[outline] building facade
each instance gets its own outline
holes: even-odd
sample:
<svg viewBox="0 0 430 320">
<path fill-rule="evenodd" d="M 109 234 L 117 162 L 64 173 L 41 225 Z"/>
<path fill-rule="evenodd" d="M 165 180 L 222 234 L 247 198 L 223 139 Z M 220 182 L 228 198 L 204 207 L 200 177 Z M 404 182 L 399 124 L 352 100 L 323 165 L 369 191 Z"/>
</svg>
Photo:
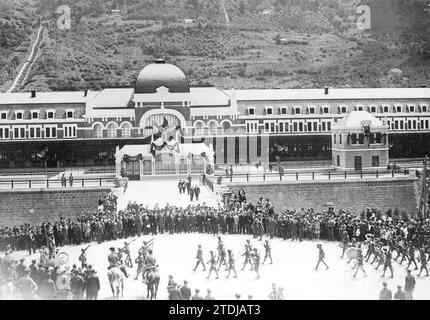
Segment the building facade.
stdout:
<svg viewBox="0 0 430 320">
<path fill-rule="evenodd" d="M 224 90 L 213 87 L 190 87 L 186 75 L 177 67 L 160 60 L 143 68 L 137 78 L 135 88 L 107 88 L 100 91 L 0 93 L 0 168 L 58 166 L 115 165 L 115 151 L 117 146 L 150 143 L 155 125 L 161 125 L 165 118 L 169 124 L 181 127 L 179 140 L 183 143 L 203 142 L 214 147 L 215 163 L 252 163 L 259 159 L 289 161 L 308 159 L 329 161 L 332 157 L 331 142 L 331 126 L 353 111 L 367 111 L 377 119 L 384 120 L 389 129 L 389 157 L 420 157 L 425 155 L 430 146 L 430 88 L 300 89 L 247 90 Z"/>
<path fill-rule="evenodd" d="M 388 125 L 382 121 L 377 119 L 369 113 L 365 111 L 353 111 L 343 119 L 332 125 L 332 164 L 334 168 L 344 171 L 352 170 L 356 171 L 377 170 L 382 170 L 386 169 L 389 162 L 389 158 L 388 151 L 389 147 L 388 142 Z"/>
</svg>

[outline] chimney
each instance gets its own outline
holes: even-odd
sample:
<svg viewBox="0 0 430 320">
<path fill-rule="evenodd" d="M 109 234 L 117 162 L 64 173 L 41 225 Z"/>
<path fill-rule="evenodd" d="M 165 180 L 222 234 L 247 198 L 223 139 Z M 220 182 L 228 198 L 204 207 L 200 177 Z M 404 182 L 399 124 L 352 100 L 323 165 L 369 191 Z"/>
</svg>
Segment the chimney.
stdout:
<svg viewBox="0 0 430 320">
<path fill-rule="evenodd" d="M 88 89 L 85 89 L 84 92 L 84 97 L 87 97 L 88 93 Z"/>
<path fill-rule="evenodd" d="M 35 98 L 36 96 L 36 92 L 37 91 L 33 90 L 31 92 L 31 98 Z"/>
<path fill-rule="evenodd" d="M 324 94 L 327 95 L 328 95 L 329 91 L 329 89 L 330 88 L 326 87 L 324 89 Z"/>
</svg>

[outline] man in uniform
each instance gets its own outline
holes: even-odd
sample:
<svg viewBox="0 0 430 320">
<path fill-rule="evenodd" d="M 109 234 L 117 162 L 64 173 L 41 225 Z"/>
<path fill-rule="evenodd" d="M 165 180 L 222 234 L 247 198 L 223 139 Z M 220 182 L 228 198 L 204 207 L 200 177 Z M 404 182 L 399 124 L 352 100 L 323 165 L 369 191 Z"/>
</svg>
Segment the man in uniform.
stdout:
<svg viewBox="0 0 430 320">
<path fill-rule="evenodd" d="M 87 266 L 87 258 L 85 253 L 85 249 L 81 249 L 81 254 L 78 259 L 81 263 L 81 267 L 84 268 L 88 267 Z"/>
<path fill-rule="evenodd" d="M 229 278 L 231 270 L 233 270 L 235 275 L 234 278 L 237 278 L 237 274 L 235 268 L 235 261 L 234 256 L 231 250 L 229 249 L 227 250 L 228 254 L 228 265 L 229 263 L 228 269 L 228 273 L 227 278 Z"/>
<path fill-rule="evenodd" d="M 426 277 L 430 276 L 429 275 L 429 274 L 427 266 L 427 260 L 426 253 L 423 247 L 422 249 L 421 247 L 420 252 L 420 260 L 421 264 L 420 271 L 418 275 L 419 276 L 421 276 L 421 273 L 424 269 L 426 272 Z"/>
<path fill-rule="evenodd" d="M 246 257 L 243 265 L 242 270 L 243 271 L 248 261 L 251 267 L 250 271 L 251 270 L 253 269 L 252 254 L 252 250 L 251 245 L 249 241 L 250 240 L 247 240 L 247 244 L 245 244 L 245 252 L 241 255 Z"/>
<path fill-rule="evenodd" d="M 388 267 L 390 269 L 391 273 L 390 279 L 391 278 L 393 278 L 393 274 L 392 259 L 392 254 L 390 250 L 389 250 L 385 253 L 384 258 L 384 266 L 383 273 L 382 277 L 385 277 L 385 273 Z"/>
<path fill-rule="evenodd" d="M 348 231 L 343 231 L 342 242 L 342 254 L 341 258 L 343 258 L 346 250 L 347 250 L 349 241 L 349 236 L 347 232 Z"/>
<path fill-rule="evenodd" d="M 143 280 L 146 285 L 146 276 L 147 272 L 158 267 L 157 263 L 156 265 L 156 260 L 154 256 L 153 257 L 153 253 L 152 249 L 148 249 L 148 254 L 145 261 L 145 265 L 143 270 L 142 273 Z"/>
<path fill-rule="evenodd" d="M 324 251 L 322 247 L 322 244 L 318 244 L 317 247 L 319 250 L 319 256 L 317 264 L 315 270 L 317 270 L 319 266 L 320 263 L 322 262 L 326 267 L 327 270 L 329 267 L 324 260 L 325 259 L 325 255 Z"/>
<path fill-rule="evenodd" d="M 199 243 L 197 251 L 196 260 L 197 260 L 195 268 L 192 270 L 195 271 L 200 263 L 203 267 L 205 272 L 206 270 L 206 268 L 203 259 L 203 252 L 201 248 L 201 246 Z"/>
<path fill-rule="evenodd" d="M 126 266 L 131 268 L 133 267 L 131 258 L 130 253 L 129 243 L 128 242 L 124 242 L 124 248 L 123 246 L 122 251 L 125 255 L 125 264 Z"/>
<path fill-rule="evenodd" d="M 225 270 L 228 270 L 228 266 L 226 260 L 226 252 L 224 248 L 222 243 L 221 243 L 218 250 L 219 254 L 219 261 L 218 272 L 223 264 L 227 267 L 226 268 Z"/>
<path fill-rule="evenodd" d="M 409 268 L 412 263 L 414 263 L 415 267 L 414 271 L 415 270 L 418 270 L 417 264 L 415 258 L 415 248 L 413 244 L 411 243 L 409 247 L 408 258 L 409 262 L 408 263 L 407 269 Z"/>
<path fill-rule="evenodd" d="M 252 255 L 254 262 L 254 270 L 256 271 L 257 275 L 257 279 L 260 279 L 259 270 L 260 260 L 260 256 L 257 250 L 257 248 L 254 248 L 253 251 L 254 251 Z"/>
<path fill-rule="evenodd" d="M 110 269 L 114 267 L 119 267 L 126 277 L 127 279 L 128 277 L 127 271 L 126 271 L 124 266 L 121 265 L 120 260 L 120 259 L 115 252 L 115 248 L 113 247 L 110 248 L 111 253 L 108 255 L 108 259 L 109 265 L 108 269 Z"/>
<path fill-rule="evenodd" d="M 144 267 L 145 263 L 145 259 L 142 252 L 140 252 L 139 251 L 138 256 L 135 261 L 136 265 L 137 263 L 137 268 L 135 280 L 138 280 L 138 277 L 139 275 L 142 271 Z"/>
<path fill-rule="evenodd" d="M 355 278 L 359 270 L 363 270 L 361 271 L 363 272 L 365 277 L 367 277 L 367 275 L 364 269 L 363 265 L 363 261 L 364 259 L 362 253 L 360 245 L 359 248 L 357 252 L 357 263 L 355 267 L 353 268 L 356 268 L 355 275 L 354 273 L 354 278 Z"/>
<path fill-rule="evenodd" d="M 218 272 L 216 267 L 217 263 L 217 261 L 216 256 L 215 256 L 213 251 L 210 251 L 211 257 L 207 264 L 209 264 L 209 273 L 207 277 L 208 280 L 211 274 L 213 270 L 214 271 L 216 275 L 216 279 L 220 279 L 219 278 Z"/>
<path fill-rule="evenodd" d="M 267 258 L 270 258 L 270 264 L 274 264 L 273 263 L 271 255 L 271 247 L 269 241 L 270 240 L 265 240 L 264 248 L 265 250 L 265 255 L 264 259 L 262 263 L 264 265 L 265 262 Z"/>
</svg>

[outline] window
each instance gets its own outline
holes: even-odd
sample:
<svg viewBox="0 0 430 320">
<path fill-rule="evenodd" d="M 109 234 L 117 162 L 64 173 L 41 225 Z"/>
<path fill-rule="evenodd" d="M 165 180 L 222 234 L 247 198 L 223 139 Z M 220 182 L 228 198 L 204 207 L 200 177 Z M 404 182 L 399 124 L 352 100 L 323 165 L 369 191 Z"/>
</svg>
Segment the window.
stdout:
<svg viewBox="0 0 430 320">
<path fill-rule="evenodd" d="M 117 124 L 115 123 L 109 123 L 107 126 L 107 137 L 110 138 L 116 138 L 117 136 Z"/>
<path fill-rule="evenodd" d="M 32 111 L 31 112 L 31 119 L 39 119 L 39 117 L 40 111 L 36 110 Z"/>
<path fill-rule="evenodd" d="M 301 114 L 301 108 L 299 107 L 297 107 L 293 110 L 295 110 L 295 114 Z"/>
<path fill-rule="evenodd" d="M 409 107 L 409 112 L 415 112 L 415 106 L 411 105 Z"/>
<path fill-rule="evenodd" d="M 21 111 L 16 111 L 16 119 L 18 120 L 22 120 L 23 118 L 23 112 Z"/>
<path fill-rule="evenodd" d="M 383 108 L 383 112 L 386 113 L 390 112 L 389 111 L 389 106 L 384 106 Z"/>
<path fill-rule="evenodd" d="M 307 131 L 310 131 L 308 132 L 312 131 L 312 122 L 308 122 L 307 125 Z"/>
<path fill-rule="evenodd" d="M 322 131 L 326 131 L 326 122 L 322 122 Z"/>
<path fill-rule="evenodd" d="M 54 115 L 55 115 L 54 111 L 47 111 L 47 119 L 54 119 Z"/>
<path fill-rule="evenodd" d="M 399 125 L 400 130 L 403 130 L 404 128 L 404 121 L 402 120 L 399 121 L 400 127 Z"/>
<path fill-rule="evenodd" d="M 231 128 L 231 123 L 229 121 L 225 121 L 222 123 L 223 133 L 226 134 L 232 134 L 233 132 L 233 130 Z"/>
<path fill-rule="evenodd" d="M 422 108 L 422 112 L 427 112 L 427 106 L 424 106 L 423 104 Z"/>
<path fill-rule="evenodd" d="M 251 115 L 255 115 L 255 108 L 248 108 L 248 114 Z"/>
<path fill-rule="evenodd" d="M 338 135 L 334 134 L 333 137 L 333 143 L 336 144 L 337 143 L 336 140 L 336 136 Z"/>
<path fill-rule="evenodd" d="M 204 123 L 201 121 L 196 121 L 194 124 L 195 131 L 195 135 L 203 135 L 204 127 Z"/>
<path fill-rule="evenodd" d="M 131 124 L 127 122 L 125 122 L 121 124 L 121 135 L 123 138 L 127 138 L 131 136 Z"/>
<path fill-rule="evenodd" d="M 246 125 L 246 129 L 247 133 L 258 133 L 258 122 L 247 122 Z"/>
<path fill-rule="evenodd" d="M 281 114 L 284 115 L 288 114 L 287 113 L 287 108 L 281 108 L 280 111 L 281 109 Z"/>
<path fill-rule="evenodd" d="M 342 144 L 342 134 L 339 134 L 339 144 Z"/>
<path fill-rule="evenodd" d="M 394 129 L 398 130 L 399 128 L 399 122 L 400 121 L 396 120 L 394 122 Z"/>
<path fill-rule="evenodd" d="M 380 133 L 376 133 L 376 142 L 377 144 L 381 144 L 382 134 Z"/>
<path fill-rule="evenodd" d="M 45 138 L 56 138 L 57 136 L 57 126 L 45 126 Z"/>
<path fill-rule="evenodd" d="M 364 134 L 359 134 L 358 143 L 360 144 L 364 144 Z"/>
<path fill-rule="evenodd" d="M 6 127 L 1 128 L 0 126 L 0 139 L 9 139 L 9 129 L 10 128 Z"/>
<path fill-rule="evenodd" d="M 356 106 L 356 110 L 359 111 L 363 111 L 363 106 L 359 105 L 361 106 Z"/>
<path fill-rule="evenodd" d="M 340 157 L 338 154 L 336 158 L 337 162 L 336 160 L 337 163 L 338 168 L 340 165 Z"/>
<path fill-rule="evenodd" d="M 379 167 L 379 156 L 372 156 L 372 167 Z"/>
<path fill-rule="evenodd" d="M 6 112 L 1 112 L 0 117 L 2 120 L 8 119 L 7 118 L 8 113 Z"/>
<path fill-rule="evenodd" d="M 369 144 L 374 144 L 375 142 L 375 135 L 374 134 L 370 134 L 369 137 Z"/>
<path fill-rule="evenodd" d="M 29 129 L 29 138 L 35 139 L 36 138 L 41 138 L 41 126 L 30 126 Z"/>
<path fill-rule="evenodd" d="M 289 123 L 287 122 L 279 122 L 279 132 L 288 132 L 289 130 Z"/>
<path fill-rule="evenodd" d="M 329 112 L 329 107 L 324 107 L 323 109 L 323 113 L 326 114 L 330 113 Z"/>
<path fill-rule="evenodd" d="M 309 110 L 309 114 L 315 114 L 315 108 L 314 107 L 310 107 Z"/>
<path fill-rule="evenodd" d="M 357 144 L 357 135 L 355 134 L 351 134 L 351 144 Z"/>
<path fill-rule="evenodd" d="M 210 121 L 208 125 L 209 129 L 209 134 L 214 135 L 218 134 L 217 133 L 217 131 L 218 123 L 215 121 Z"/>
<path fill-rule="evenodd" d="M 396 106 L 396 111 L 397 113 L 401 113 L 402 111 L 402 107 L 400 106 Z"/>
<path fill-rule="evenodd" d="M 276 133 L 275 122 L 265 122 L 264 125 L 264 129 L 265 133 L 275 133 L 275 131 Z"/>
<path fill-rule="evenodd" d="M 73 125 L 65 125 L 63 126 L 64 132 L 64 137 L 66 138 L 77 137 L 77 125 L 75 124 Z"/>
<path fill-rule="evenodd" d="M 14 137 L 16 139 L 24 139 L 26 137 L 25 134 L 25 127 L 13 127 Z"/>
<path fill-rule="evenodd" d="M 272 115 L 273 113 L 273 108 L 269 107 L 267 108 L 266 109 L 266 114 L 268 115 Z"/>
<path fill-rule="evenodd" d="M 345 106 L 341 106 L 340 109 L 340 113 L 345 114 L 347 113 L 347 107 Z"/>
<path fill-rule="evenodd" d="M 371 106 L 370 110 L 371 110 L 372 113 L 376 113 L 377 107 L 375 106 Z"/>
</svg>

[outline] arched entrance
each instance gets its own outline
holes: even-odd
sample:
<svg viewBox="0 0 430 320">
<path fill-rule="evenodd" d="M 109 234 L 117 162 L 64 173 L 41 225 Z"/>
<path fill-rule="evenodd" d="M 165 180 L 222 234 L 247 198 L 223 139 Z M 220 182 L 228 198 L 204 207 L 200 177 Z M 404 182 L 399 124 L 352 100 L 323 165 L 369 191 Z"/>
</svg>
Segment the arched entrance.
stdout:
<svg viewBox="0 0 430 320">
<path fill-rule="evenodd" d="M 156 109 L 154 110 L 150 110 L 145 113 L 142 117 L 139 125 L 143 130 L 145 136 L 149 136 L 152 134 L 156 133 L 156 130 L 152 128 L 154 125 L 158 126 L 162 125 L 166 118 L 168 127 L 180 126 L 182 128 L 186 128 L 186 121 L 183 115 L 179 111 L 170 109 Z"/>
</svg>

